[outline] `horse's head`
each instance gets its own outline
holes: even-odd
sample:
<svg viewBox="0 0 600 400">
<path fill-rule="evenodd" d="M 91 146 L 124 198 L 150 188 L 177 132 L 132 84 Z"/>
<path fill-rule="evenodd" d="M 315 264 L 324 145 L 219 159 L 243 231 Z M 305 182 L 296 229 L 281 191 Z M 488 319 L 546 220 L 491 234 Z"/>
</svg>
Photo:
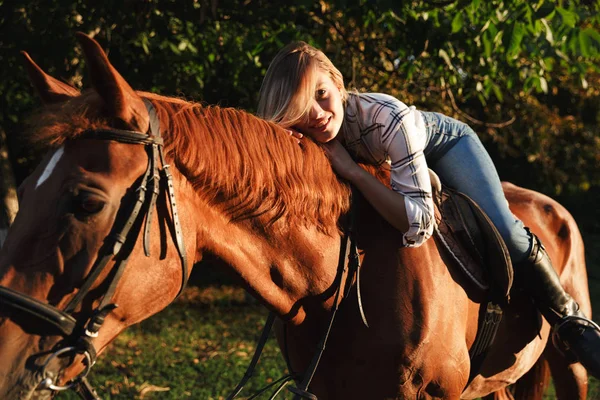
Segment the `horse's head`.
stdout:
<svg viewBox="0 0 600 400">
<path fill-rule="evenodd" d="M 162 140 L 159 135 L 158 121 L 151 103 L 141 98 L 112 66 L 98 43 L 81 33 L 79 38 L 94 87 L 83 93 L 47 75 L 25 54 L 30 78 L 47 107 L 35 120 L 32 128 L 39 141 L 51 144 L 52 149 L 35 171 L 19 187 L 20 209 L 0 254 L 0 399 L 51 398 L 54 389 L 66 387 L 86 374 L 98 353 L 127 326 L 137 322 L 165 307 L 177 294 L 185 280 L 186 258 L 175 200 L 175 188 L 162 158 Z"/>
</svg>

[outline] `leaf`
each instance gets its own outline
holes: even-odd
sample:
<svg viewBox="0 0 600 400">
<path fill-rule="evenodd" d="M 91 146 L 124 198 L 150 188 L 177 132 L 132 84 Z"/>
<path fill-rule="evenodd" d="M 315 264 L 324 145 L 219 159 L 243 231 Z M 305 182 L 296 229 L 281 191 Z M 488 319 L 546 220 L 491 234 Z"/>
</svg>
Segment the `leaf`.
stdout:
<svg viewBox="0 0 600 400">
<path fill-rule="evenodd" d="M 450 69 L 454 70 L 454 67 L 451 62 L 450 58 L 447 53 L 444 49 L 440 49 L 438 55 L 443 58 L 446 63 L 450 68 Z"/>
<path fill-rule="evenodd" d="M 568 49 L 570 50 L 572 54 L 576 55 L 580 54 L 580 43 L 579 36 L 576 31 L 571 31 L 568 37 L 567 42 Z"/>
<path fill-rule="evenodd" d="M 584 31 L 595 43 L 596 46 L 600 46 L 600 33 L 596 30 L 592 28 L 586 28 Z"/>
<path fill-rule="evenodd" d="M 500 88 L 497 84 L 494 83 L 492 86 L 492 89 L 495 95 L 499 102 L 503 103 L 503 96 L 502 92 Z"/>
<path fill-rule="evenodd" d="M 493 48 L 492 40 L 490 36 L 490 33 L 486 31 L 482 36 L 482 38 L 484 50 L 485 57 L 487 58 L 491 57 L 492 53 L 492 46 Z"/>
<path fill-rule="evenodd" d="M 556 60 L 555 58 L 550 57 L 546 57 L 540 60 L 540 64 L 544 70 L 549 72 L 553 71 Z"/>
<path fill-rule="evenodd" d="M 452 21 L 452 29 L 451 33 L 455 33 L 461 30 L 464 24 L 464 20 L 463 13 L 461 12 L 457 12 Z"/>
<path fill-rule="evenodd" d="M 586 57 L 590 57 L 593 54 L 594 50 L 591 39 L 590 38 L 586 33 L 585 35 L 585 31 L 580 31 L 578 36 L 579 40 L 579 45 L 582 56 Z"/>
<path fill-rule="evenodd" d="M 198 49 L 190 42 L 187 43 L 187 48 L 191 53 L 196 54 L 198 53 Z"/>
<path fill-rule="evenodd" d="M 176 55 L 180 55 L 181 53 L 181 52 L 175 44 L 171 42 L 169 42 L 168 45 L 172 52 L 176 54 Z"/>
<path fill-rule="evenodd" d="M 523 84 L 523 88 L 525 92 L 529 92 L 531 89 L 535 84 L 536 77 L 530 76 L 526 78 Z"/>
<path fill-rule="evenodd" d="M 542 3 L 542 4 L 536 11 L 534 16 L 538 19 L 542 19 L 548 16 L 555 10 L 555 6 L 552 2 L 546 1 Z"/>
<path fill-rule="evenodd" d="M 513 27 L 509 41 L 509 45 L 507 51 L 507 56 L 510 58 L 516 58 L 520 51 L 520 47 L 526 30 L 523 24 L 516 22 Z"/>
<path fill-rule="evenodd" d="M 545 78 L 543 77 L 539 77 L 539 87 L 542 92 L 546 94 L 548 93 L 548 84 Z"/>
<path fill-rule="evenodd" d="M 586 28 L 580 32 L 580 44 L 582 48 L 582 54 L 584 45 L 588 48 L 585 49 L 589 52 L 590 56 L 595 56 L 599 54 L 600 48 L 600 33 L 594 29 L 590 28 Z M 585 44 L 582 42 L 584 40 Z"/>
<path fill-rule="evenodd" d="M 588 85 L 589 86 L 587 81 L 583 75 L 581 77 L 581 85 L 583 89 L 588 89 Z"/>
<path fill-rule="evenodd" d="M 153 392 L 165 392 L 170 390 L 170 387 L 162 387 L 150 384 L 147 382 L 145 382 L 140 386 L 139 391 L 140 398 L 142 398 L 143 399 L 146 394 Z"/>
<path fill-rule="evenodd" d="M 561 25 L 565 25 L 570 28 L 574 28 L 576 24 L 577 20 L 577 14 L 561 7 L 557 7 L 556 10 L 558 13 L 559 17 L 561 21 Z"/>
<path fill-rule="evenodd" d="M 545 36 L 547 41 L 551 44 L 555 43 L 554 42 L 554 40 L 552 30 L 548 23 L 548 21 L 542 17 L 541 22 L 544 26 L 546 30 L 546 34 Z"/>
</svg>

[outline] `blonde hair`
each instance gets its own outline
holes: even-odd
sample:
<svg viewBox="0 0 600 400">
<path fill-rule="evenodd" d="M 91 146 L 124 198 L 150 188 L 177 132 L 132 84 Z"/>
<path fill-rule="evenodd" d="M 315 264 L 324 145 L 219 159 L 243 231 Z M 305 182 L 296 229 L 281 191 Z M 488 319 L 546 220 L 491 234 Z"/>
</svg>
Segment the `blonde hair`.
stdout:
<svg viewBox="0 0 600 400">
<path fill-rule="evenodd" d="M 280 50 L 270 64 L 262 83 L 259 95 L 257 116 L 276 123 L 287 128 L 294 126 L 306 117 L 310 111 L 311 101 L 315 95 L 317 77 L 315 71 L 320 70 L 329 74 L 333 82 L 339 89 L 344 103 L 349 95 L 344 86 L 342 74 L 323 52 L 304 42 L 300 41 L 291 43 Z"/>
</svg>

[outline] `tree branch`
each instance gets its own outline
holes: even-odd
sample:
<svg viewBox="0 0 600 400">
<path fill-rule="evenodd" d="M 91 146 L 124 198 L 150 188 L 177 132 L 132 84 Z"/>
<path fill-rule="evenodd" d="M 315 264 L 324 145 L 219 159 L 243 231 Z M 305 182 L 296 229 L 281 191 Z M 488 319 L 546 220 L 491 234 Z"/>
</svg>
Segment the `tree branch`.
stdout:
<svg viewBox="0 0 600 400">
<path fill-rule="evenodd" d="M 456 103 L 452 91 L 448 88 L 446 90 L 449 96 L 451 101 L 452 107 L 455 111 L 470 122 L 479 125 L 490 128 L 503 128 L 510 125 L 515 122 L 516 118 L 514 115 L 510 120 L 500 123 L 491 123 L 480 121 L 469 115 L 460 109 Z"/>
</svg>

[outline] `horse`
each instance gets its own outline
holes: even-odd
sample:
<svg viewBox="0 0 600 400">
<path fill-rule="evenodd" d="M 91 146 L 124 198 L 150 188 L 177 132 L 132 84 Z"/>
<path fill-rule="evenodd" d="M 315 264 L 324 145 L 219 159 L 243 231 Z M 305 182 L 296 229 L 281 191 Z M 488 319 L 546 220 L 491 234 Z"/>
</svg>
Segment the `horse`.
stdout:
<svg viewBox="0 0 600 400">
<path fill-rule="evenodd" d="M 30 119 L 31 140 L 51 147 L 47 155 L 18 189 L 20 209 L 0 253 L 0 399 L 47 399 L 74 385 L 84 398 L 97 398 L 85 377 L 96 359 L 124 329 L 160 311 L 179 295 L 194 264 L 202 267 L 202 259 L 215 259 L 277 317 L 277 338 L 292 372 L 306 371 L 336 304 L 338 265 L 344 234 L 341 223 L 351 212 L 351 188 L 335 175 L 321 147 L 307 139 L 298 144 L 281 128 L 241 110 L 204 105 L 134 90 L 112 65 L 98 42 L 80 32 L 77 36 L 91 77 L 92 88 L 82 92 L 46 74 L 25 52 L 27 71 L 45 107 Z M 357 197 L 353 229 L 359 251 L 362 305 L 370 326 L 364 326 L 358 307 L 351 305 L 358 294 L 355 285 L 343 297 L 309 390 L 320 399 L 422 399 L 523 398 L 540 399 L 551 370 L 559 399 L 585 399 L 588 375 L 580 364 L 567 362 L 548 341 L 550 326 L 539 317 L 524 293 L 514 292 L 494 341 L 476 376 L 470 379 L 469 349 L 476 337 L 481 302 L 461 276 L 448 266 L 434 239 L 417 248 L 402 247 L 401 233 L 385 223 L 368 204 Z M 506 183 L 503 187 L 513 213 L 542 238 L 564 285 L 588 316 L 591 312 L 582 238 L 572 217 L 561 205 L 544 195 Z"/>
</svg>

